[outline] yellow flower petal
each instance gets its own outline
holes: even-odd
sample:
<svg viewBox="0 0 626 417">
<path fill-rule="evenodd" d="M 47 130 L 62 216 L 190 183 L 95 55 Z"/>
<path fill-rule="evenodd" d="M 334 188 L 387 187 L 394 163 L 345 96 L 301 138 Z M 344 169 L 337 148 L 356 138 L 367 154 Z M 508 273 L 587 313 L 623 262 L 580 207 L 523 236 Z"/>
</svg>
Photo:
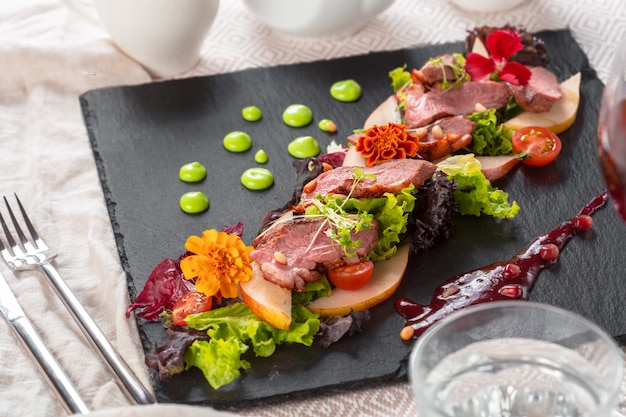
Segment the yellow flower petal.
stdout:
<svg viewBox="0 0 626 417">
<path fill-rule="evenodd" d="M 190 236 L 185 244 L 186 249 L 195 254 L 184 258 L 181 262 L 181 269 L 187 279 L 196 278 L 196 289 L 209 296 L 216 295 L 219 290 L 223 297 L 232 298 L 238 295 L 237 282 L 246 281 L 250 279 L 252 272 L 248 255 L 254 248 L 245 245 L 239 236 L 220 232 L 214 229 L 203 231 L 202 237 Z"/>
</svg>

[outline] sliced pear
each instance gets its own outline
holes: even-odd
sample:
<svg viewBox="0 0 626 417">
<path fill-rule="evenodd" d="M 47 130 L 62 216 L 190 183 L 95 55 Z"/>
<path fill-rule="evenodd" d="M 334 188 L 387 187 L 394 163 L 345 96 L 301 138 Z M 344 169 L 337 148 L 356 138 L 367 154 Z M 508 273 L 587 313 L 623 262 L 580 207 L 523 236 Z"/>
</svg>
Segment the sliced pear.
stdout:
<svg viewBox="0 0 626 417">
<path fill-rule="evenodd" d="M 481 163 L 481 171 L 490 182 L 497 180 L 507 174 L 510 170 L 521 162 L 519 158 L 511 155 L 500 155 L 496 156 L 478 156 L 474 157 Z"/>
<path fill-rule="evenodd" d="M 348 150 L 342 164 L 343 166 L 364 167 L 366 166 L 366 161 L 364 157 L 358 152 L 356 150 L 354 146 L 350 146 Z"/>
<path fill-rule="evenodd" d="M 402 123 L 402 117 L 398 107 L 398 103 L 395 95 L 391 95 L 376 108 L 369 116 L 366 120 L 363 128 L 367 129 L 375 125 L 386 125 L 391 122 L 396 123 Z"/>
<path fill-rule="evenodd" d="M 292 295 L 291 291 L 265 279 L 258 263 L 252 261 L 252 266 L 253 272 L 250 280 L 239 284 L 240 293 L 244 301 L 257 317 L 278 329 L 289 330 L 292 319 L 291 313 L 292 305 Z"/>
<path fill-rule="evenodd" d="M 364 311 L 377 305 L 389 298 L 397 289 L 404 275 L 408 261 L 409 251 L 409 245 L 404 245 L 398 248 L 397 253 L 388 260 L 376 262 L 373 274 L 368 283 L 363 287 L 357 290 L 350 290 L 334 289 L 330 296 L 319 298 L 308 305 L 308 309 L 323 316 L 343 316 L 349 314 L 351 310 L 360 311 Z"/>
<path fill-rule="evenodd" d="M 486 47 L 480 37 L 476 37 L 472 46 L 472 52 L 479 54 L 486 58 L 490 58 L 490 55 Z"/>
<path fill-rule="evenodd" d="M 548 112 L 535 113 L 529 112 L 525 112 L 506 122 L 505 126 L 511 129 L 516 130 L 528 126 L 538 126 L 546 128 L 558 134 L 569 128 L 574 122 L 580 102 L 580 92 L 581 74 L 578 72 L 566 80 L 561 83 L 562 98 L 556 101 Z"/>
</svg>

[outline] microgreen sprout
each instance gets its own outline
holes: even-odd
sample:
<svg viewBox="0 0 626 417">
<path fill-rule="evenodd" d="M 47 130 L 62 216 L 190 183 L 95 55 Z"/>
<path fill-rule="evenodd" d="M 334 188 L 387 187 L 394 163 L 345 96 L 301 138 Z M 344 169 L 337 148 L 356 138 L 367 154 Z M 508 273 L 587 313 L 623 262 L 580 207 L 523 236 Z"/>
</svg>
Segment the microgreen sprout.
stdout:
<svg viewBox="0 0 626 417">
<path fill-rule="evenodd" d="M 312 204 L 317 210 L 316 214 L 310 213 L 305 216 L 310 217 L 322 217 L 326 220 L 319 227 L 307 249 L 311 248 L 319 233 L 323 233 L 334 242 L 340 245 L 344 253 L 349 257 L 355 256 L 357 250 L 363 243 L 359 240 L 353 240 L 352 232 L 356 233 L 370 228 L 373 218 L 372 214 L 365 212 L 355 214 L 347 212 L 344 208 L 346 203 L 351 196 L 358 183 L 367 179 L 375 179 L 374 174 L 366 174 L 362 168 L 355 168 L 353 175 L 353 183 L 347 196 L 343 196 L 337 195 L 324 197 L 319 194 L 312 200 Z"/>
<path fill-rule="evenodd" d="M 454 84 L 457 87 L 461 85 L 464 81 L 469 80 L 469 76 L 464 68 L 465 60 L 462 54 L 451 54 L 456 65 L 444 65 L 442 57 L 436 58 L 430 58 L 430 63 L 434 66 L 439 66 L 442 72 L 443 79 L 440 85 L 441 89 L 447 89 L 452 86 L 452 83 L 447 79 L 446 66 L 452 70 L 455 79 Z"/>
</svg>

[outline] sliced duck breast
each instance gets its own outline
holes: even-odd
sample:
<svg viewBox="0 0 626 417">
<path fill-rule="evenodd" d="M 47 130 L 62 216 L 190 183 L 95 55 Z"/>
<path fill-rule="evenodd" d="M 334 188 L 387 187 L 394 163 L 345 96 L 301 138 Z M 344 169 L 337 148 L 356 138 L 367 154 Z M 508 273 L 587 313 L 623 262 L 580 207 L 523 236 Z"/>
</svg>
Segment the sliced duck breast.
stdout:
<svg viewBox="0 0 626 417">
<path fill-rule="evenodd" d="M 388 192 L 396 194 L 413 183 L 417 188 L 434 174 L 437 168 L 435 164 L 424 160 L 410 159 L 387 160 L 371 167 L 358 167 L 366 174 L 373 174 L 374 178 L 367 176 L 358 182 L 352 191 L 351 197 L 358 198 L 372 198 L 379 197 Z M 333 194 L 348 195 L 354 184 L 355 180 L 354 176 L 356 167 L 350 167 L 346 166 L 333 169 L 325 172 L 304 186 L 301 198 L 303 203 L 314 198 L 318 194 L 324 195 Z"/>
<path fill-rule="evenodd" d="M 424 159 L 430 161 L 435 161 L 455 152 L 471 144 L 472 138 L 472 132 L 476 123 L 464 117 L 454 116 L 445 117 L 426 127 L 418 128 L 414 131 L 419 138 L 417 154 Z"/>
<path fill-rule="evenodd" d="M 420 69 L 415 71 L 414 75 L 418 82 L 429 85 L 432 85 L 445 80 L 452 82 L 456 80 L 456 75 L 452 67 L 458 65 L 451 54 L 445 54 L 426 62 Z"/>
<path fill-rule="evenodd" d="M 562 96 L 561 87 L 556 75 L 543 67 L 531 67 L 532 74 L 529 83 L 525 86 L 520 86 L 510 85 L 509 89 L 518 105 L 527 111 L 536 113 L 549 111 L 555 101 L 559 100 Z"/>
<path fill-rule="evenodd" d="M 502 107 L 507 104 L 510 95 L 506 84 L 492 81 L 483 81 L 475 82 L 471 81 L 463 83 L 459 86 L 454 85 L 446 89 L 434 88 L 423 94 L 411 95 L 411 90 L 407 90 L 406 107 L 404 116 L 405 124 L 410 128 L 422 127 L 444 117 L 460 115 L 465 116 L 469 115 L 475 111 L 478 103 L 488 109 L 494 109 Z"/>
<path fill-rule="evenodd" d="M 319 269 L 324 270 L 326 263 L 335 266 L 356 260 L 368 254 L 375 247 L 378 237 L 378 222 L 372 221 L 370 228 L 352 234 L 353 241 L 361 241 L 360 245 L 355 251 L 356 256 L 350 257 L 346 256 L 341 246 L 327 236 L 325 232 L 330 226 L 325 218 L 299 218 L 279 222 L 268 229 L 253 241 L 254 250 L 249 255 L 251 259 L 259 264 L 264 278 L 285 288 L 303 291 L 307 282 L 311 282 L 320 278 Z"/>
</svg>

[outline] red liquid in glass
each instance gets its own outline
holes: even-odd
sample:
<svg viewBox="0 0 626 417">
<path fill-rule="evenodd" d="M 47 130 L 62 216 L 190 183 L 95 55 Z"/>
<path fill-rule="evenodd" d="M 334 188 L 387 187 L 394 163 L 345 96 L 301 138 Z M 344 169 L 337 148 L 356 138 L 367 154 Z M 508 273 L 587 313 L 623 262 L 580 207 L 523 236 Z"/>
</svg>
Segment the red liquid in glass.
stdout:
<svg viewBox="0 0 626 417">
<path fill-rule="evenodd" d="M 626 221 L 626 99 L 614 107 L 609 109 L 605 115 L 604 120 L 599 129 L 599 158 L 609 193 L 617 211 L 623 220 Z"/>
</svg>

